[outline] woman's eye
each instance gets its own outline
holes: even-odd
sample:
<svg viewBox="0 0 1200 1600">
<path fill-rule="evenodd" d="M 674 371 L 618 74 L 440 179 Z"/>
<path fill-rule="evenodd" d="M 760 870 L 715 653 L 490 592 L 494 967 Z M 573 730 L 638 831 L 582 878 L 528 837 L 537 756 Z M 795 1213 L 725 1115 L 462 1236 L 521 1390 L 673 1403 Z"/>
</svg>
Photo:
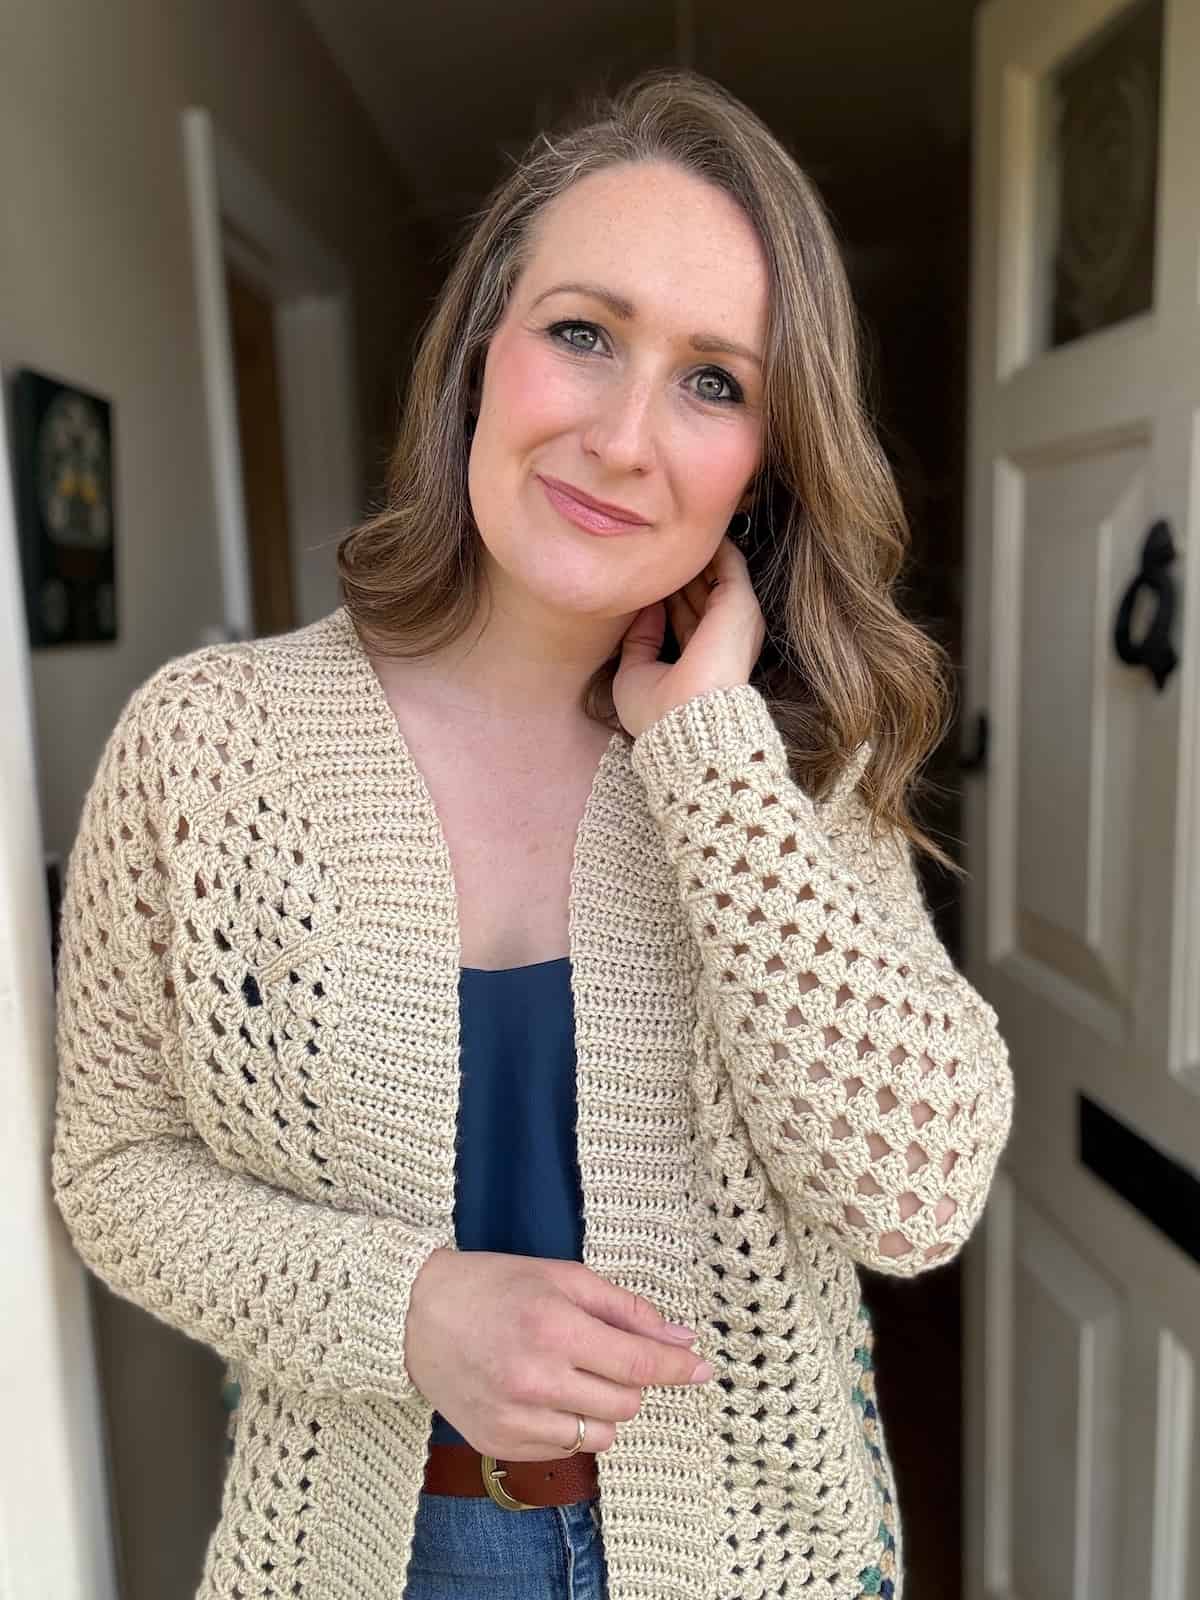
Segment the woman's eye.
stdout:
<svg viewBox="0 0 1200 1600">
<path fill-rule="evenodd" d="M 744 395 L 742 388 L 734 378 L 722 369 L 713 367 L 703 370 L 694 376 L 695 392 L 702 400 L 717 404 L 736 404 L 742 402 Z M 605 336 L 595 324 L 578 321 L 565 321 L 550 325 L 547 331 L 551 338 L 566 345 L 572 351 L 585 354 L 601 352 L 605 346 Z"/>
<path fill-rule="evenodd" d="M 564 322 L 552 326 L 550 330 L 552 336 L 557 338 L 573 349 L 587 354 L 600 346 L 600 331 L 591 324 L 579 322 Z"/>
<path fill-rule="evenodd" d="M 696 379 L 698 395 L 703 399 L 723 403 L 732 403 L 740 401 L 743 397 L 741 388 L 731 376 L 720 369 L 710 368 L 698 374 Z"/>
</svg>

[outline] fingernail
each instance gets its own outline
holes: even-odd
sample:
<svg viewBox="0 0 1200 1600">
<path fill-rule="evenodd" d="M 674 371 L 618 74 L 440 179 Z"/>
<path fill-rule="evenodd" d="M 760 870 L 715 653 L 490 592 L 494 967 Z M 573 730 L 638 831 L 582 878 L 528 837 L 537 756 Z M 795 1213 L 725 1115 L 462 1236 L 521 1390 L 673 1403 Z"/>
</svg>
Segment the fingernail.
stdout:
<svg viewBox="0 0 1200 1600">
<path fill-rule="evenodd" d="M 665 1323 L 662 1330 L 670 1337 L 679 1339 L 688 1344 L 698 1337 L 697 1331 L 683 1324 Z"/>
<path fill-rule="evenodd" d="M 692 1372 L 690 1382 L 704 1382 L 713 1377 L 715 1370 L 711 1363 L 703 1359 Z"/>
</svg>

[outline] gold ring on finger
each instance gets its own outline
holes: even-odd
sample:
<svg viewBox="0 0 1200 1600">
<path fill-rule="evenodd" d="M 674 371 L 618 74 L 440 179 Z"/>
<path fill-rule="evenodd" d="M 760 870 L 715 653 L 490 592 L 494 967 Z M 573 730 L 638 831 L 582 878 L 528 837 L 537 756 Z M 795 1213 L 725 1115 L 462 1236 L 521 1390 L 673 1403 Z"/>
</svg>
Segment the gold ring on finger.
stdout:
<svg viewBox="0 0 1200 1600">
<path fill-rule="evenodd" d="M 586 1422 L 582 1415 L 576 1414 L 577 1436 L 575 1442 L 566 1452 L 567 1457 L 573 1455 L 583 1448 L 586 1435 Z"/>
</svg>

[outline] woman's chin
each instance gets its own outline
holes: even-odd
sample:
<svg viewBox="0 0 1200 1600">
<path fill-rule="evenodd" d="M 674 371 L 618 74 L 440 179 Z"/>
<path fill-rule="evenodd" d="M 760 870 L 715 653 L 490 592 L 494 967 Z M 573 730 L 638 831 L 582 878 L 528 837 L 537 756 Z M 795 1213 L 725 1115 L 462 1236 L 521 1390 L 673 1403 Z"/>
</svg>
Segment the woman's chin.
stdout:
<svg viewBox="0 0 1200 1600">
<path fill-rule="evenodd" d="M 580 621 L 612 619 L 631 615 L 649 602 L 638 598 L 614 583 L 611 571 L 597 570 L 597 563 L 590 560 L 580 563 L 556 552 L 534 570 L 500 574 L 506 591 L 551 611 Z"/>
</svg>

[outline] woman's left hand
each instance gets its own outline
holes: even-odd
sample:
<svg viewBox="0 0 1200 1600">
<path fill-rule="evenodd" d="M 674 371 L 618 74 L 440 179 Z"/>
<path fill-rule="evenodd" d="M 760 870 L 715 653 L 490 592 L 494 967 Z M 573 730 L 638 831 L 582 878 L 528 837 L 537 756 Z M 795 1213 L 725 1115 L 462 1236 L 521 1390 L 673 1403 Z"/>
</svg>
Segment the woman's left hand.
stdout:
<svg viewBox="0 0 1200 1600">
<path fill-rule="evenodd" d="M 622 640 L 621 660 L 612 685 L 614 706 L 623 728 L 634 737 L 680 704 L 708 690 L 748 683 L 766 637 L 765 624 L 743 555 L 731 539 L 725 536 L 707 567 L 680 590 L 639 610 Z M 679 660 L 670 664 L 659 660 L 668 612 L 680 649 Z"/>
</svg>

